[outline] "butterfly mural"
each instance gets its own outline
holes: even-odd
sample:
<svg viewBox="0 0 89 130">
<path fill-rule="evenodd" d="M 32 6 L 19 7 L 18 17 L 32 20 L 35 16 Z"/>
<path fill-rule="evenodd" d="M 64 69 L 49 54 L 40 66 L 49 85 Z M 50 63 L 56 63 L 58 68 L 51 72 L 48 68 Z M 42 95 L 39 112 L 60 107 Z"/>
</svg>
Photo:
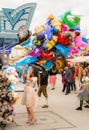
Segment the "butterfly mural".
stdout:
<svg viewBox="0 0 89 130">
<path fill-rule="evenodd" d="M 0 26 L 0 32 L 10 32 L 14 33 L 16 32 L 17 34 L 19 26 L 21 26 L 21 25 L 25 27 L 25 29 L 28 29 L 30 25 L 36 6 L 36 3 L 28 3 L 26 4 L 25 4 L 15 9 L 2 8 L 2 11 L 0 13 L 0 21 L 1 19 Z"/>
<path fill-rule="evenodd" d="M 35 9 L 37 4 L 35 3 L 29 3 L 25 4 L 15 9 L 4 8 L 3 7 L 1 12 L 0 10 L 0 50 L 3 50 L 3 47 L 5 51 L 5 49 L 9 49 L 14 46 L 17 45 L 18 41 L 18 39 L 17 35 L 19 31 L 19 27 L 22 26 L 24 26 L 25 29 L 28 29 L 30 25 Z"/>
</svg>

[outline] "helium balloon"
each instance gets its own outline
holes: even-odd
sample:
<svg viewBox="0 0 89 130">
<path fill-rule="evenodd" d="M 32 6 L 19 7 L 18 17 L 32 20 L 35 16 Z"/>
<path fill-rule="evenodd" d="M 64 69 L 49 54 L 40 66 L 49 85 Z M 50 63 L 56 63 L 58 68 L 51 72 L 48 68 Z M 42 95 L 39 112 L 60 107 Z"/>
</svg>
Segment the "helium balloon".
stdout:
<svg viewBox="0 0 89 130">
<path fill-rule="evenodd" d="M 28 65 L 34 63 L 38 61 L 37 57 L 29 56 L 25 56 L 27 57 L 24 57 L 20 59 L 19 60 L 12 64 L 12 66 L 19 66 L 24 65 L 24 67 L 27 63 Z"/>
<path fill-rule="evenodd" d="M 32 52 L 28 52 L 28 55 L 33 56 L 39 56 L 41 53 L 41 49 L 39 48 L 35 48 Z"/>
<path fill-rule="evenodd" d="M 68 28 L 73 28 L 77 26 L 80 22 L 80 17 L 76 15 L 72 15 L 70 11 L 69 11 L 65 13 L 64 16 L 64 23 L 70 27 Z"/>
<path fill-rule="evenodd" d="M 31 41 L 29 40 L 25 41 L 24 42 L 21 46 L 25 47 L 29 47 L 31 43 Z"/>
<path fill-rule="evenodd" d="M 50 20 L 47 20 L 49 21 L 45 24 L 45 28 L 44 33 L 45 34 L 47 39 L 50 40 L 52 40 L 53 33 L 53 29 L 50 24 Z"/>
<path fill-rule="evenodd" d="M 68 57 L 68 53 L 70 49 L 62 45 L 56 44 L 55 46 L 56 50 L 59 54 L 64 55 L 67 59 Z"/>
<path fill-rule="evenodd" d="M 83 47 L 86 48 L 87 46 L 86 42 L 83 41 L 81 36 L 76 36 L 74 39 L 74 43 L 77 48 L 79 47 Z"/>
<path fill-rule="evenodd" d="M 47 71 L 51 69 L 53 62 L 52 60 L 47 60 L 45 64 L 44 63 L 44 67 Z"/>
<path fill-rule="evenodd" d="M 88 43 L 88 39 L 87 41 L 86 37 L 82 37 L 82 41 Z"/>
</svg>

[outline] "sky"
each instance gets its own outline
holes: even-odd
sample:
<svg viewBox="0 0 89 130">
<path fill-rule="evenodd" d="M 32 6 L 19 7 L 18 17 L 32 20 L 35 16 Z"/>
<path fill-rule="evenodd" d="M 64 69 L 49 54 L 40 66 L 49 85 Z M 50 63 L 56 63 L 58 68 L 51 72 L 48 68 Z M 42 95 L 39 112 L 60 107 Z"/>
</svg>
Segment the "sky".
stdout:
<svg viewBox="0 0 89 130">
<path fill-rule="evenodd" d="M 81 20 L 81 29 L 83 30 L 84 34 L 85 35 L 89 35 L 89 14 L 88 16 L 89 8 L 89 0 L 0 0 L 0 11 L 3 8 L 15 8 L 13 9 L 17 8 L 17 7 L 27 3 L 36 2 L 37 4 L 37 5 L 32 21 L 29 29 L 32 30 L 34 30 L 35 27 L 41 25 L 45 23 L 48 15 L 52 14 L 56 17 L 60 16 L 60 15 L 69 10 L 70 10 L 75 14 L 82 15 Z"/>
</svg>

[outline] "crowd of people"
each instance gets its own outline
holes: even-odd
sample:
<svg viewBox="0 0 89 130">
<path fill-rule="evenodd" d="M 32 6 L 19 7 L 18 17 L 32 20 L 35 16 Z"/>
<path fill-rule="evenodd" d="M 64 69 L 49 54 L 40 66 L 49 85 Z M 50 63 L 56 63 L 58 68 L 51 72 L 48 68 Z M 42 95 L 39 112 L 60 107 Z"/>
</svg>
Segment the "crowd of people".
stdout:
<svg viewBox="0 0 89 130">
<path fill-rule="evenodd" d="M 42 96 L 41 97 L 42 93 L 45 99 L 45 104 L 41 107 L 44 108 L 48 108 L 48 95 L 47 86 L 49 85 L 51 86 L 51 90 L 55 90 L 56 88 L 57 78 L 57 74 L 59 74 L 59 72 L 57 69 L 55 64 L 53 64 L 52 69 L 51 67 L 50 71 L 46 71 L 42 66 L 41 70 L 31 65 L 30 66 L 26 65 L 25 67 L 22 67 L 22 70 L 18 72 L 17 70 L 18 76 L 18 78 L 20 82 L 22 78 L 23 79 L 22 83 L 25 84 L 23 95 L 21 100 L 21 104 L 26 106 L 27 114 L 28 114 L 28 118 L 26 122 L 26 123 L 30 124 L 34 124 L 37 120 L 36 116 L 34 112 L 34 107 L 36 107 L 40 104 L 40 100 Z M 63 85 L 62 92 L 66 94 L 64 95 L 69 95 L 73 90 L 75 94 L 76 94 L 80 101 L 79 107 L 76 108 L 76 110 L 82 110 L 84 100 L 86 104 L 84 107 L 89 108 L 89 65 L 84 63 L 83 64 L 79 63 L 74 64 L 68 63 L 64 68 L 63 72 L 61 73 L 60 74 L 62 78 L 62 83 Z"/>
<path fill-rule="evenodd" d="M 44 68 L 42 71 L 38 71 L 38 70 L 31 66 L 29 67 L 28 72 L 25 76 L 26 80 L 26 84 L 24 90 L 24 92 L 22 100 L 22 104 L 25 105 L 26 105 L 28 116 L 28 118 L 27 123 L 34 124 L 37 120 L 33 110 L 34 107 L 38 105 L 37 104 L 39 105 L 40 100 L 41 96 L 42 93 L 45 98 L 45 104 L 41 107 L 43 108 L 47 108 L 48 106 L 48 95 L 47 88 L 48 84 L 51 85 L 51 90 L 55 90 L 57 88 L 55 88 L 57 76 L 58 73 L 59 75 L 58 69 L 57 71 L 56 66 L 54 63 L 50 71 L 46 71 Z M 73 64 L 70 63 L 66 65 L 62 73 L 61 74 L 63 87 L 62 92 L 64 92 L 66 96 L 67 95 L 71 93 L 71 91 L 74 91 L 75 95 L 76 94 L 80 101 L 80 103 L 79 107 L 76 108 L 76 110 L 82 110 L 84 100 L 86 103 L 87 104 L 83 107 L 89 108 L 89 65 L 84 63 L 83 64 L 79 63 Z M 23 73 L 22 74 L 24 77 Z M 28 98 L 29 97 L 31 98 Z"/>
<path fill-rule="evenodd" d="M 89 108 L 89 64 L 87 63 L 82 63 L 84 64 L 78 63 L 77 62 L 74 66 L 74 64 L 70 64 L 65 67 L 63 72 L 62 75 L 63 90 L 61 91 L 65 92 L 65 95 L 67 95 L 72 91 L 74 91 L 75 95 L 76 93 L 78 98 L 79 98 L 80 102 L 80 106 L 75 109 L 78 110 L 82 110 L 83 102 L 84 100 L 86 103 L 87 104 L 83 107 Z"/>
</svg>

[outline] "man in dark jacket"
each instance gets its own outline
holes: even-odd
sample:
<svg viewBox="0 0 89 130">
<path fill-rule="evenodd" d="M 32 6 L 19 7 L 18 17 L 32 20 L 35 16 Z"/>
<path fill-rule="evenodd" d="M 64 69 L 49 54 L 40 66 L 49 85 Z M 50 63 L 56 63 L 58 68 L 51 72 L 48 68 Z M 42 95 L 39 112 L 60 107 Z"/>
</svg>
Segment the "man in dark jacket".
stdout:
<svg viewBox="0 0 89 130">
<path fill-rule="evenodd" d="M 47 92 L 48 78 L 48 72 L 44 70 L 40 72 L 39 71 L 38 83 L 39 87 L 38 92 L 38 97 L 41 97 L 41 93 L 43 93 L 43 94 L 46 99 L 46 104 L 41 107 L 43 108 L 47 108 L 48 106 L 48 96 Z"/>
<path fill-rule="evenodd" d="M 69 67 L 66 72 L 64 78 L 66 82 L 66 96 L 69 92 L 70 94 L 70 84 L 72 81 L 72 76 L 73 74 L 72 67 Z"/>
</svg>

